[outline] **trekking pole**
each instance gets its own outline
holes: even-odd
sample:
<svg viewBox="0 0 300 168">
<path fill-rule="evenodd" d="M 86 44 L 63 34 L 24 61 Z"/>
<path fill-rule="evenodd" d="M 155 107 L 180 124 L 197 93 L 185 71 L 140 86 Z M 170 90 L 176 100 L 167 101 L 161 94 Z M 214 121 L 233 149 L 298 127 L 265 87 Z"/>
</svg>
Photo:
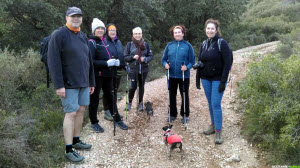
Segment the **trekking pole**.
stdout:
<svg viewBox="0 0 300 168">
<path fill-rule="evenodd" d="M 185 92 L 184 77 L 184 71 L 182 71 L 183 81 L 183 98 L 184 112 L 184 126 L 186 131 L 187 128 L 186 123 L 187 125 L 186 120 L 186 110 L 185 106 L 186 108 L 185 99 Z M 182 67 L 184 64 L 184 62 L 182 62 Z"/>
<path fill-rule="evenodd" d="M 142 63 L 140 64 L 141 68 L 141 86 L 143 90 L 144 88 L 143 75 L 143 64 Z M 139 105 L 141 102 L 143 107 L 143 100 L 144 99 L 140 100 L 140 96 L 139 97 Z M 141 94 L 140 91 L 139 89 L 139 94 Z M 142 98 L 143 96 L 144 95 L 141 96 Z M 142 94 L 144 94 L 143 92 Z M 143 111 L 142 109 L 141 111 Z M 140 90 L 140 87 L 139 88 Z"/>
<path fill-rule="evenodd" d="M 130 72 L 126 72 L 127 74 L 126 87 L 126 103 L 125 114 L 125 118 L 127 121 L 127 112 L 128 111 L 127 106 L 128 102 L 129 104 L 128 99 L 128 73 Z"/>
<path fill-rule="evenodd" d="M 115 102 L 116 104 L 115 99 L 115 90 L 116 92 L 115 88 L 116 89 L 115 85 L 116 81 L 116 77 L 117 73 L 116 72 L 116 68 L 114 65 L 112 68 L 113 74 L 112 83 L 113 87 L 112 91 L 113 97 L 113 121 L 114 127 L 113 134 L 115 137 L 116 129 L 116 121 L 115 121 L 116 119 L 116 115 Z"/>
<path fill-rule="evenodd" d="M 169 60 L 167 60 L 167 63 L 169 66 L 167 77 L 168 91 L 168 109 L 169 117 L 168 122 L 169 120 L 169 127 L 171 124 L 170 125 L 171 120 L 170 107 L 170 94 L 169 79 L 169 71 L 170 67 Z"/>
<path fill-rule="evenodd" d="M 139 89 L 140 89 L 138 85 L 138 79 L 139 69 L 140 65 L 139 67 L 139 62 L 140 56 L 137 61 L 136 59 L 136 80 L 135 80 L 137 88 L 136 91 L 137 89 L 136 100 L 136 104 L 137 102 L 136 109 L 136 113 L 138 113 L 139 99 Z"/>
<path fill-rule="evenodd" d="M 232 76 L 231 83 L 230 92 L 230 96 L 231 98 L 231 94 L 233 82 L 233 78 Z"/>
<path fill-rule="evenodd" d="M 231 73 L 230 74 L 228 84 L 230 81 L 230 96 L 231 98 L 232 85 L 233 82 L 231 81 L 233 81 Z"/>
</svg>

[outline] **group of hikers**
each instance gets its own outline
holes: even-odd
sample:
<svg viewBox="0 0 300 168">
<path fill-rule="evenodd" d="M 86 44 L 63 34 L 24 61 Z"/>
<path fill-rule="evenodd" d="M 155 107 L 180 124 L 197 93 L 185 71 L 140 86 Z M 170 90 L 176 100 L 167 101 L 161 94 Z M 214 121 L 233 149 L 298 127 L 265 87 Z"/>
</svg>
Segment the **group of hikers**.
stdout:
<svg viewBox="0 0 300 168">
<path fill-rule="evenodd" d="M 83 142 L 80 138 L 80 131 L 82 126 L 85 107 L 88 106 L 91 129 L 98 133 L 104 132 L 97 118 L 97 113 L 100 97 L 100 92 L 102 89 L 103 95 L 104 118 L 114 122 L 114 126 L 117 126 L 124 130 L 128 130 L 128 126 L 122 120 L 123 117 L 119 114 L 117 104 L 117 93 L 120 83 L 122 71 L 124 70 L 129 74 L 131 83 L 128 95 L 129 101 L 127 102 L 125 110 L 130 111 L 135 92 L 139 86 L 137 101 L 137 107 L 140 112 L 144 110 L 143 104 L 144 86 L 149 70 L 149 64 L 154 57 L 149 44 L 144 41 L 141 27 L 135 27 L 132 31 L 132 40 L 128 43 L 124 50 L 122 44 L 118 37 L 117 28 L 115 24 L 109 24 L 106 26 L 99 18 L 94 18 L 92 22 L 92 34 L 88 39 L 80 29 L 83 15 L 81 9 L 74 7 L 69 7 L 66 13 L 66 25 L 52 32 L 49 40 L 47 58 L 47 62 L 52 81 L 57 95 L 60 97 L 65 115 L 63 123 L 63 130 L 66 147 L 65 158 L 69 161 L 75 163 L 80 163 L 84 161 L 84 157 L 79 155 L 75 149 L 82 150 L 87 150 L 91 149 L 92 145 Z M 204 30 L 208 38 L 201 45 L 197 63 L 195 65 L 195 57 L 192 45 L 183 39 L 187 31 L 184 25 L 176 25 L 170 28 L 170 32 L 174 40 L 168 43 L 164 51 L 161 61 L 162 65 L 166 70 L 166 74 L 168 78 L 169 100 L 169 116 L 167 121 L 171 122 L 175 121 L 178 115 L 176 105 L 176 97 L 178 87 L 181 95 L 182 101 L 180 112 L 182 118 L 182 123 L 186 124 L 189 120 L 190 113 L 189 104 L 190 68 L 197 69 L 196 80 L 196 85 L 197 89 L 201 89 L 200 84 L 200 78 L 208 103 L 211 120 L 211 122 L 207 130 L 202 132 L 206 135 L 210 135 L 215 133 L 215 144 L 223 144 L 223 139 L 221 134 L 222 126 L 222 116 L 221 101 L 225 89 L 232 60 L 230 55 L 231 51 L 226 41 L 222 39 L 218 20 L 210 19 L 206 21 Z"/>
</svg>

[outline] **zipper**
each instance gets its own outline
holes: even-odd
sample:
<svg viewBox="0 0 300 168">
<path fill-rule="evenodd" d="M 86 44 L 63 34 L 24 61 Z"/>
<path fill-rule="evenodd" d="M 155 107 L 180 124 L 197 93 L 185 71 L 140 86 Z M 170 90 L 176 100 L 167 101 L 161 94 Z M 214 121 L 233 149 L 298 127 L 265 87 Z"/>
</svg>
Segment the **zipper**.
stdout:
<svg viewBox="0 0 300 168">
<path fill-rule="evenodd" d="M 179 42 L 177 42 L 176 56 L 175 59 L 175 72 L 176 74 L 176 70 L 177 66 L 176 68 L 177 62 L 177 58 L 179 46 Z"/>
</svg>

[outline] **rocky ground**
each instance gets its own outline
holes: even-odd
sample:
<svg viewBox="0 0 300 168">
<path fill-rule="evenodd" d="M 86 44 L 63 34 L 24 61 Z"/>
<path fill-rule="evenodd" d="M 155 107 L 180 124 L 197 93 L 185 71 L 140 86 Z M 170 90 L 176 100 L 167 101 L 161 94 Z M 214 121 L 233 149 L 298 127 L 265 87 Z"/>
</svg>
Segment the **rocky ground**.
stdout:
<svg viewBox="0 0 300 168">
<path fill-rule="evenodd" d="M 256 46 L 245 48 L 234 52 L 234 61 L 231 74 L 232 78 L 227 87 L 222 101 L 223 115 L 223 133 L 225 142 L 221 145 L 215 145 L 214 140 L 214 135 L 208 136 L 201 133 L 210 123 L 210 119 L 207 102 L 204 93 L 203 89 L 197 90 L 195 86 L 195 71 L 191 69 L 190 94 L 190 121 L 187 126 L 187 130 L 185 130 L 180 117 L 173 123 L 173 132 L 181 136 L 183 140 L 184 156 L 183 160 L 175 149 L 170 159 L 167 155 L 166 148 L 163 142 L 163 132 L 162 127 L 167 125 L 168 110 L 168 102 L 167 81 L 166 76 L 145 84 L 144 102 L 149 101 L 153 102 L 154 116 L 149 119 L 145 113 L 136 112 L 134 103 L 132 109 L 128 114 L 125 123 L 129 125 L 129 130 L 125 131 L 117 127 L 115 136 L 113 136 L 113 123 L 103 119 L 104 112 L 99 112 L 100 125 L 105 129 L 105 133 L 95 133 L 90 128 L 90 123 L 83 128 L 82 136 L 85 142 L 92 144 L 93 146 L 91 151 L 78 151 L 86 158 L 84 163 L 77 165 L 66 163 L 64 167 L 96 168 L 109 167 L 116 167 L 120 168 L 125 167 L 138 167 L 165 168 L 184 167 L 188 168 L 195 167 L 201 167 L 216 168 L 220 167 L 233 168 L 248 167 L 252 168 L 263 167 L 272 167 L 265 164 L 263 154 L 257 152 L 253 146 L 240 134 L 242 113 L 239 109 L 239 102 L 237 99 L 237 84 L 246 74 L 248 65 L 253 57 L 253 53 L 261 54 L 262 56 L 274 51 L 276 49 L 278 42 L 272 42 Z M 125 117 L 125 97 L 118 102 L 118 107 L 121 114 Z M 180 108 L 181 100 L 178 92 L 177 101 L 178 110 Z"/>
</svg>

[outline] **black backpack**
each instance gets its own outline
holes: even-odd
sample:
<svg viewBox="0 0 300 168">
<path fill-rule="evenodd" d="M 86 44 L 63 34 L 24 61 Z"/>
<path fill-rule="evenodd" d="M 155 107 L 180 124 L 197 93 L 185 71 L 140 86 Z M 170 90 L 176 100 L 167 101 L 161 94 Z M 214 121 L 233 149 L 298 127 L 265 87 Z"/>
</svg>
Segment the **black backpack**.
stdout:
<svg viewBox="0 0 300 168">
<path fill-rule="evenodd" d="M 41 42 L 40 45 L 41 46 L 40 51 L 40 58 L 41 60 L 44 64 L 46 69 L 47 77 L 47 88 L 49 88 L 49 79 L 50 81 L 49 74 L 49 69 L 47 63 L 47 59 L 48 45 L 50 38 L 50 36 L 45 37 Z"/>
<path fill-rule="evenodd" d="M 49 41 L 51 37 L 51 34 L 50 36 L 44 37 L 40 44 L 40 58 L 43 63 L 44 63 L 47 75 L 47 88 L 49 88 L 50 78 L 49 74 L 49 70 L 47 62 L 47 58 L 48 46 Z M 61 28 L 57 28 L 60 29 L 65 28 L 63 27 L 59 27 Z M 63 33 L 66 34 L 68 33 Z"/>
</svg>

